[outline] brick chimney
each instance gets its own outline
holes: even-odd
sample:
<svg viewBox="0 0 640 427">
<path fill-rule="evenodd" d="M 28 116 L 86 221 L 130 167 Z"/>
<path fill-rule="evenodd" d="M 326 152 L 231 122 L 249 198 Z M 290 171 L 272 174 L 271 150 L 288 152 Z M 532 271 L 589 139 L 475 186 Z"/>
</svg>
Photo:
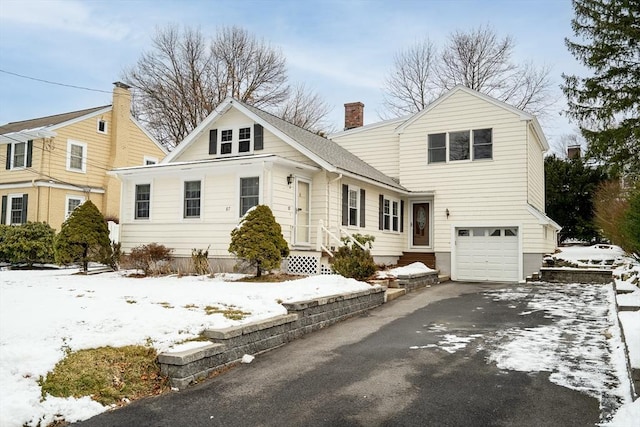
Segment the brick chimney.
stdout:
<svg viewBox="0 0 640 427">
<path fill-rule="evenodd" d="M 353 102 L 344 104 L 345 110 L 345 130 L 347 130 L 363 126 L 364 110 L 364 104 L 360 102 Z"/>
</svg>

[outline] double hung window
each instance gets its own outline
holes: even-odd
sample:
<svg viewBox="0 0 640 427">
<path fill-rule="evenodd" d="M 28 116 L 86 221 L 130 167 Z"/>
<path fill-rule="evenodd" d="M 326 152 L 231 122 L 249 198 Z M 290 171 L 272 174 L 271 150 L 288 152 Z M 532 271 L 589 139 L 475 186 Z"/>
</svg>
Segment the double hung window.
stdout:
<svg viewBox="0 0 640 427">
<path fill-rule="evenodd" d="M 149 219 L 150 215 L 150 184 L 140 184 L 135 186 L 135 210 L 134 215 L 135 219 Z"/>
<path fill-rule="evenodd" d="M 201 181 L 185 181 L 184 184 L 184 218 L 200 218 L 201 202 Z"/>
<path fill-rule="evenodd" d="M 247 177 L 245 178 L 240 178 L 240 199 L 239 203 L 240 207 L 240 215 L 241 217 L 245 215 L 249 209 L 259 204 L 259 177 Z"/>
</svg>

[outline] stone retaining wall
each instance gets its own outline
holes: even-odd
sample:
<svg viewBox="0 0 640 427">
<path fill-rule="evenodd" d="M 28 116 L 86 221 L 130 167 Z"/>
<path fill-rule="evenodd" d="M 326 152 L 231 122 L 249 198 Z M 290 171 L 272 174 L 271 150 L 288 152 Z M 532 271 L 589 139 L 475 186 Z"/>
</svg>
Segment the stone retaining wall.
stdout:
<svg viewBox="0 0 640 427">
<path fill-rule="evenodd" d="M 412 275 L 398 275 L 397 280 L 398 284 L 400 288 L 405 288 L 407 292 L 410 292 L 420 288 L 428 286 L 439 284 L 438 271 L 433 271 L 429 272 Z"/>
<path fill-rule="evenodd" d="M 605 284 L 613 282 L 612 270 L 608 269 L 590 269 L 568 268 L 541 268 L 540 272 L 541 274 L 540 278 L 542 281 L 554 283 L 594 283 Z"/>
<path fill-rule="evenodd" d="M 303 335 L 325 327 L 383 304 L 385 292 L 385 287 L 373 287 L 364 291 L 337 295 L 305 301 L 283 304 L 289 314 L 274 317 L 266 320 L 222 329 L 205 330 L 203 334 L 212 341 L 200 347 L 179 352 L 162 353 L 158 357 L 162 374 L 168 376 L 172 387 L 183 388 L 230 364 L 238 362 L 246 354 L 255 355 L 282 345 Z"/>
</svg>

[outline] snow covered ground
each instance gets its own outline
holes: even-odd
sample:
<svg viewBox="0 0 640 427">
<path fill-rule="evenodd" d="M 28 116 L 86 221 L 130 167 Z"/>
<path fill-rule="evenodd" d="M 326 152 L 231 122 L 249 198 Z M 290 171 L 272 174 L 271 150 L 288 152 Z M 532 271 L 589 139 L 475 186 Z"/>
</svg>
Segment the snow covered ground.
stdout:
<svg viewBox="0 0 640 427">
<path fill-rule="evenodd" d="M 281 302 L 298 301 L 346 292 L 367 289 L 371 285 L 338 276 L 321 276 L 279 283 L 228 282 L 224 280 L 242 277 L 230 275 L 215 278 L 201 277 L 126 278 L 120 273 L 109 273 L 89 276 L 75 275 L 78 270 L 41 270 L 37 271 L 0 271 L 0 426 L 47 425 L 58 415 L 71 422 L 89 418 L 108 409 L 86 397 L 81 399 L 65 399 L 48 396 L 42 401 L 38 378 L 47 374 L 64 355 L 66 349 L 75 350 L 105 346 L 122 346 L 132 344 L 150 344 L 159 351 L 170 349 L 174 344 L 197 336 L 205 328 L 222 328 L 287 313 Z M 229 320 L 221 314 L 206 315 L 205 306 L 240 309 L 251 314 L 241 321 Z"/>
<path fill-rule="evenodd" d="M 369 288 L 368 284 L 336 276 L 321 276 L 280 283 L 253 283 L 224 281 L 241 276 L 205 277 L 126 278 L 120 272 L 89 276 L 75 275 L 76 270 L 50 270 L 45 271 L 0 271 L 0 426 L 46 425 L 59 415 L 68 421 L 82 420 L 108 409 L 86 397 L 79 399 L 65 399 L 48 396 L 43 400 L 37 382 L 63 358 L 67 349 L 74 350 L 111 345 L 150 344 L 159 351 L 169 350 L 177 343 L 196 336 L 205 328 L 222 328 L 286 313 L 281 303 Z M 597 357 L 607 357 L 606 351 L 621 345 L 619 329 L 609 327 L 613 323 L 615 295 L 611 286 L 568 285 L 565 289 L 550 285 L 520 314 L 525 316 L 536 310 L 546 310 L 555 320 L 549 325 L 532 330 L 507 330 L 490 342 L 490 361 L 506 369 L 551 371 L 550 380 L 599 398 L 605 414 L 609 414 L 621 404 L 611 426 L 632 426 L 640 417 L 640 400 L 632 404 L 621 379 L 617 382 L 610 379 L 622 377 L 624 361 L 615 358 L 604 366 L 598 366 Z M 637 286 L 632 282 L 640 273 L 640 265 L 627 258 L 616 248 L 578 248 L 554 255 L 592 264 L 615 265 L 616 288 L 637 292 Z M 640 367 L 640 312 L 620 313 L 633 365 Z M 443 329 L 438 348 L 451 353 L 482 339 L 481 335 L 457 336 Z M 251 314 L 241 321 L 229 320 L 221 314 L 206 315 L 205 306 L 240 309 Z M 518 290 L 508 293 L 490 293 L 489 298 L 522 299 L 523 295 Z M 567 298 L 565 291 L 574 297 Z"/>
<path fill-rule="evenodd" d="M 618 292 L 616 296 L 618 306 L 631 311 L 620 311 L 618 315 L 628 349 L 629 361 L 633 369 L 640 369 L 640 262 L 633 258 L 626 255 L 623 250 L 616 246 L 599 244 L 587 247 L 576 246 L 560 248 L 560 252 L 553 255 L 554 258 L 571 262 L 583 267 L 603 267 L 612 268 L 615 282 L 615 287 Z M 614 419 L 610 421 L 610 426 L 624 426 L 637 425 L 637 421 L 640 417 L 640 398 L 631 404 L 625 405 L 619 409 Z"/>
</svg>

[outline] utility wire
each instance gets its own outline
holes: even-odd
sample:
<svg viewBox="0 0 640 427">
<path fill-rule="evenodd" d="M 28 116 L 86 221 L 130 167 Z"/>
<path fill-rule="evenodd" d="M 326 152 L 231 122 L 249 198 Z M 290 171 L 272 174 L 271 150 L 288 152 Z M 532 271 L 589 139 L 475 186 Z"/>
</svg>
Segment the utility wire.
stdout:
<svg viewBox="0 0 640 427">
<path fill-rule="evenodd" d="M 113 92 L 103 90 L 95 89 L 79 86 L 60 83 L 28 76 L 0 69 L 0 72 L 11 75 L 27 79 L 41 82 L 49 84 L 78 89 L 97 92 L 106 93 L 111 93 Z"/>
</svg>

